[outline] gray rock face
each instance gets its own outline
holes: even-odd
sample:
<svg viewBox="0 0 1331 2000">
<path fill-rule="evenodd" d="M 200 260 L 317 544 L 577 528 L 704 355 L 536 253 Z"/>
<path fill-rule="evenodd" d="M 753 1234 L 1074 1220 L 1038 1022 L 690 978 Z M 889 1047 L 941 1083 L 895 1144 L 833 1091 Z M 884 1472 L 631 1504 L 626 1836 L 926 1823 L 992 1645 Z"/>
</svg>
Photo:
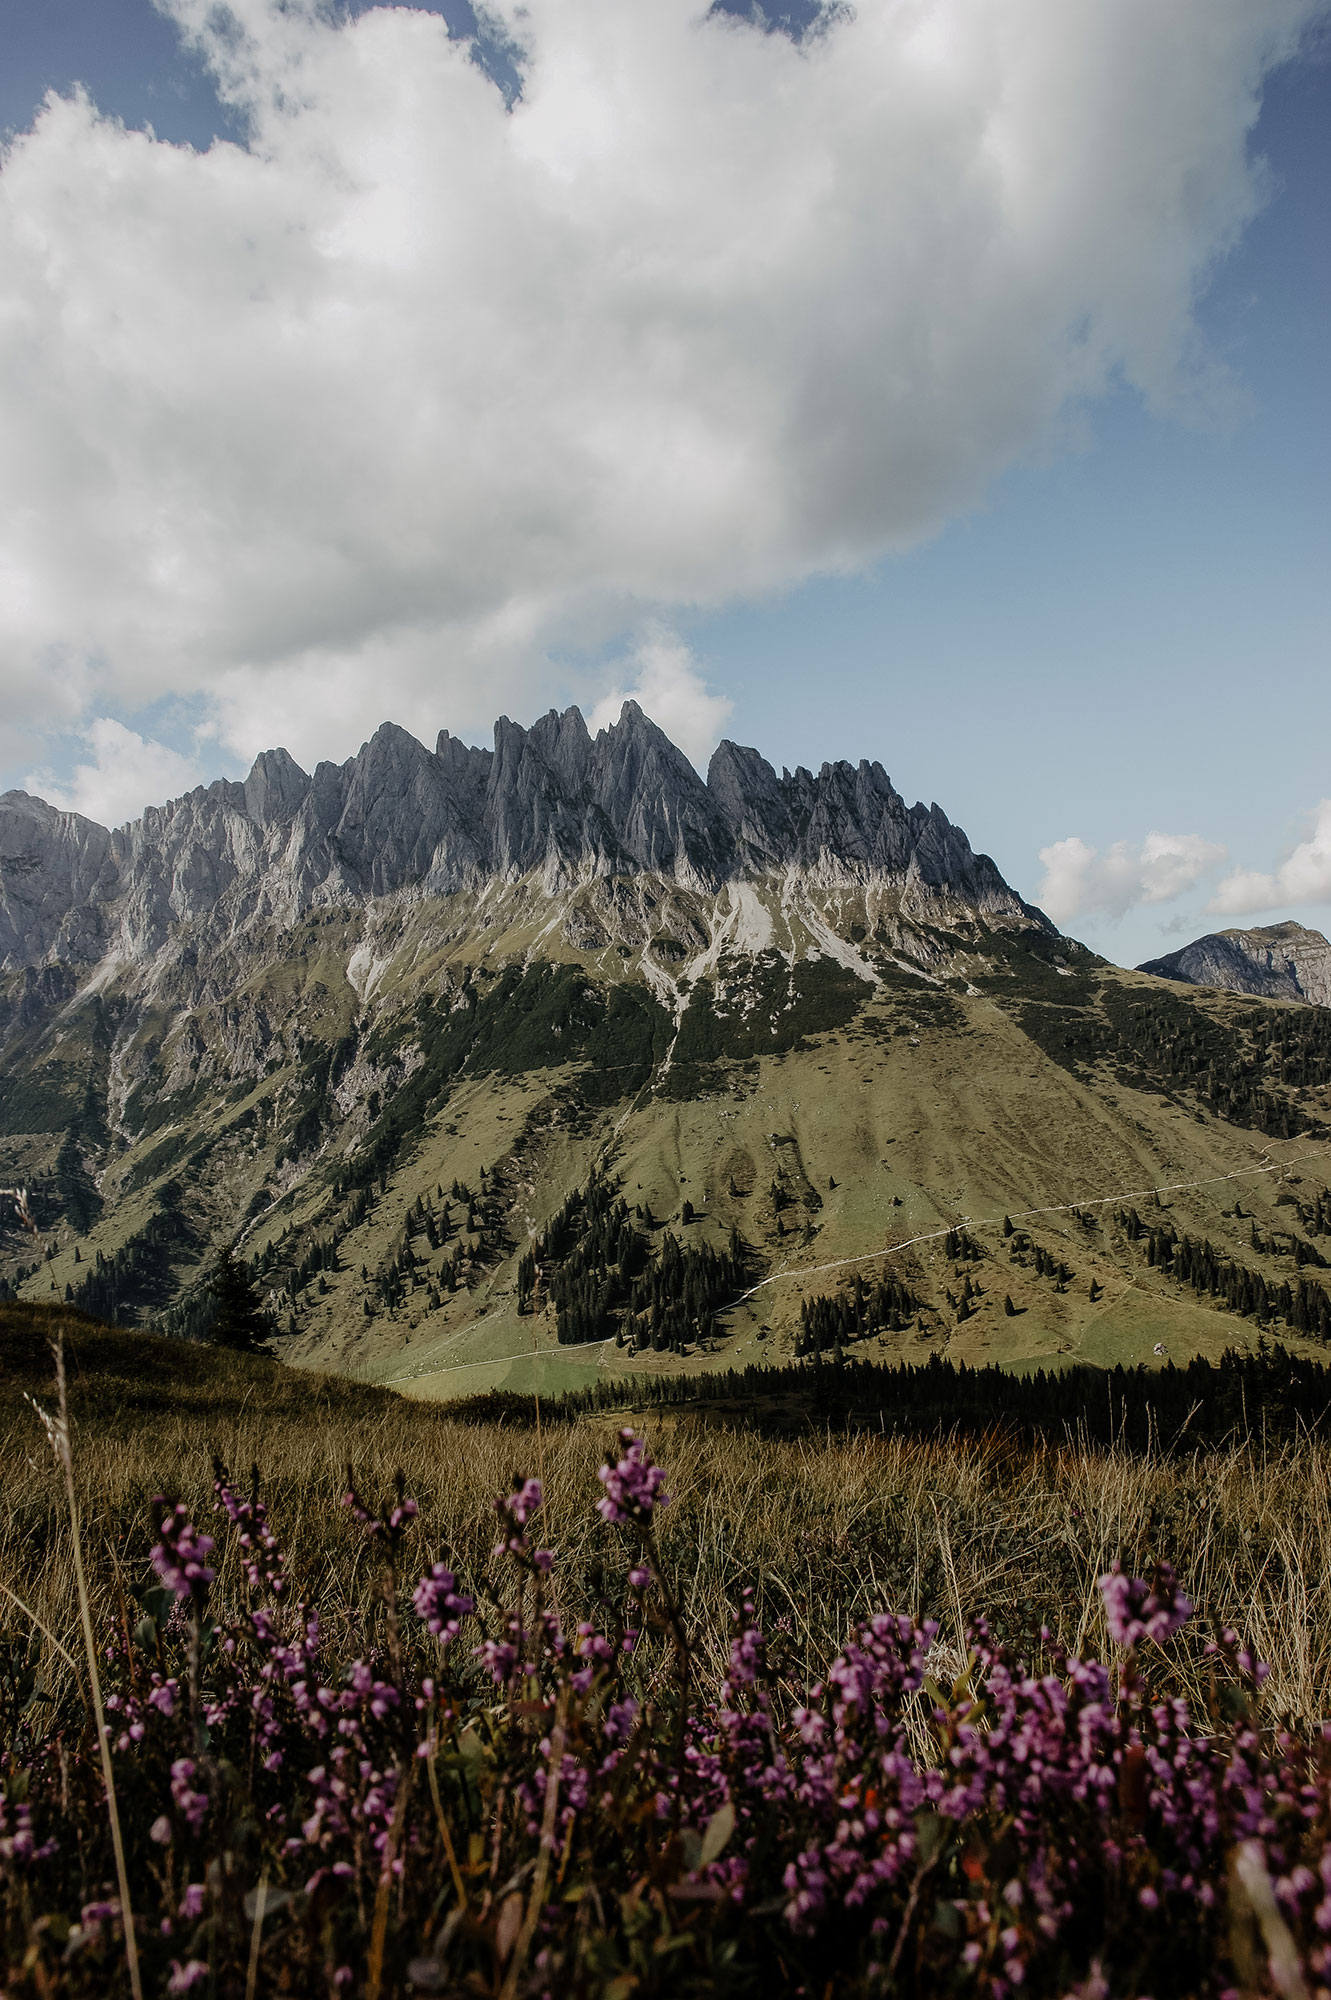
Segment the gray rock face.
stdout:
<svg viewBox="0 0 1331 2000">
<path fill-rule="evenodd" d="M 78 815 L 58 811 L 43 801 L 13 790 L 0 797 L 0 964 L 10 967 L 65 960 L 80 961 L 100 956 L 107 906 L 118 890 L 118 875 L 107 830 Z"/>
<path fill-rule="evenodd" d="M 549 713 L 528 729 L 501 717 L 493 751 L 471 748 L 442 732 L 433 752 L 396 725 L 386 723 L 353 759 L 306 774 L 283 749 L 262 753 L 243 784 L 219 779 L 112 832 L 18 792 L 0 797 L 0 968 L 93 963 L 109 951 L 135 957 L 159 950 L 175 925 L 206 922 L 216 936 L 234 935 L 257 920 L 288 926 L 312 906 L 357 904 L 401 892 L 433 898 L 536 874 L 550 891 L 583 880 L 653 873 L 694 889 L 717 890 L 727 881 L 794 869 L 823 884 L 887 878 L 916 893 L 922 910 L 939 891 L 990 917 L 1046 921 L 1028 908 L 937 806 L 906 806 L 879 763 L 839 763 L 779 776 L 756 751 L 722 742 L 705 781 L 635 702 L 625 703 L 619 722 L 592 738 L 577 708 Z"/>
<path fill-rule="evenodd" d="M 1220 932 L 1199 938 L 1176 953 L 1145 963 L 1137 969 L 1157 976 L 1264 997 L 1302 1001 L 1331 1007 L 1331 943 L 1320 933 L 1291 921 L 1261 928 Z"/>
</svg>

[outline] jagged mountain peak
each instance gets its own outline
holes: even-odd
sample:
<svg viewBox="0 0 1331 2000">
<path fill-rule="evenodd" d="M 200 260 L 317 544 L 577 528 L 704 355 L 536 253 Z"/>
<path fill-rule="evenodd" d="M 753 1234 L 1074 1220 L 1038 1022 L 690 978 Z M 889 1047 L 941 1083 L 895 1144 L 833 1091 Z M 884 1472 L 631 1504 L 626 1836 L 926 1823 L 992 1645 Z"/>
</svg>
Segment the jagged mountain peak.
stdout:
<svg viewBox="0 0 1331 2000">
<path fill-rule="evenodd" d="M 592 734 L 579 708 L 552 709 L 528 726 L 500 716 L 490 751 L 440 732 L 433 751 L 400 725 L 386 721 L 352 757 L 305 772 L 285 748 L 262 752 L 242 782 L 221 778 L 110 832 L 18 792 L 0 798 L 0 962 L 9 967 L 151 955 L 181 926 L 204 925 L 214 935 L 232 935 L 254 921 L 288 927 L 313 906 L 369 905 L 388 896 L 445 897 L 534 876 L 551 896 L 585 883 L 650 874 L 691 892 L 715 897 L 726 884 L 786 871 L 822 886 L 888 884 L 918 900 L 917 916 L 946 923 L 947 911 L 925 909 L 931 895 L 999 920 L 1040 921 L 938 807 L 907 806 L 878 760 L 835 761 L 778 775 L 756 749 L 726 740 L 716 747 L 705 779 L 636 701 L 626 700 L 616 721 Z"/>
<path fill-rule="evenodd" d="M 281 747 L 258 754 L 244 783 L 245 809 L 249 817 L 262 826 L 291 819 L 308 791 L 310 777 L 287 751 Z"/>
</svg>

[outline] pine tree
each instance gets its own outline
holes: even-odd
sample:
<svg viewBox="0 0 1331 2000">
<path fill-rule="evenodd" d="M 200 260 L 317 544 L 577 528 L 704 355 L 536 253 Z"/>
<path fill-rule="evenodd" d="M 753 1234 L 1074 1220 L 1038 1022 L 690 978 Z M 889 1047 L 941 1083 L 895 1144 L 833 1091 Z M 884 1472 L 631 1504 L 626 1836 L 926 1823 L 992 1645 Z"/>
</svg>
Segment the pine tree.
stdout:
<svg viewBox="0 0 1331 2000">
<path fill-rule="evenodd" d="M 85 1235 L 102 1212 L 102 1199 L 91 1176 L 86 1169 L 78 1141 L 77 1129 L 72 1127 L 66 1133 L 57 1158 L 53 1176 L 56 1195 L 68 1220 L 77 1233 Z"/>
<path fill-rule="evenodd" d="M 258 1289 L 244 1264 L 227 1248 L 223 1249 L 214 1268 L 210 1288 L 216 1307 L 211 1333 L 213 1343 L 237 1352 L 268 1353 L 267 1342 L 272 1332 L 271 1322 L 262 1305 Z"/>
</svg>

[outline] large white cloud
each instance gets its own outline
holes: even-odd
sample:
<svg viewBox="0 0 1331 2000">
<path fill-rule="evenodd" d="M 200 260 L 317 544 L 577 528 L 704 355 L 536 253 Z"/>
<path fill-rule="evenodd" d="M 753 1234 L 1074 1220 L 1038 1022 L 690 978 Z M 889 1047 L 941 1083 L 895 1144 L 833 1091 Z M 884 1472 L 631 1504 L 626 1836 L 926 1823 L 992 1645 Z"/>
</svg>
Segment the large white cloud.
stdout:
<svg viewBox="0 0 1331 2000">
<path fill-rule="evenodd" d="M 640 637 L 615 686 L 602 696 L 586 719 L 593 732 L 617 722 L 624 699 L 633 698 L 701 769 L 706 763 L 734 706 L 728 698 L 711 692 L 691 652 L 667 628 L 649 625 Z"/>
<path fill-rule="evenodd" d="M 1309 838 L 1295 845 L 1272 873 L 1246 868 L 1238 868 L 1221 881 L 1209 908 L 1216 913 L 1237 914 L 1261 912 L 1284 906 L 1331 902 L 1331 799 L 1323 799 L 1312 814 Z"/>
<path fill-rule="evenodd" d="M 548 649 L 598 645 L 639 620 L 857 565 L 929 532 L 1111 380 L 1125 379 L 1162 405 L 1214 389 L 1190 311 L 1210 267 L 1257 207 L 1261 178 L 1244 153 L 1265 70 L 1293 48 L 1316 0 L 869 0 L 805 45 L 701 12 L 698 0 L 510 0 L 499 21 L 525 50 L 523 96 L 513 111 L 436 15 L 395 7 L 340 20 L 306 0 L 157 0 L 195 39 L 250 124 L 250 144 L 195 153 L 106 121 L 86 99 L 51 100 L 0 170 L 0 656 L 9 715 L 22 727 L 144 707 L 167 692 L 206 695 L 237 752 L 284 739 L 301 758 L 340 753 L 387 713 L 418 729 L 474 726 L 549 691 Z"/>
<path fill-rule="evenodd" d="M 26 788 L 62 810 L 77 812 L 104 826 L 117 826 L 137 816 L 146 802 L 160 802 L 178 796 L 208 777 L 198 759 L 141 735 L 109 717 L 94 718 L 83 735 L 87 754 L 63 780 L 46 770 L 35 770 L 26 778 Z"/>
<path fill-rule="evenodd" d="M 1126 841 L 1113 842 L 1103 853 L 1074 835 L 1039 850 L 1045 872 L 1037 891 L 1037 901 L 1058 924 L 1080 916 L 1099 914 L 1118 919 L 1135 907 L 1166 903 L 1183 894 L 1226 858 L 1226 849 L 1193 834 L 1174 835 L 1151 831 L 1137 847 Z"/>
</svg>

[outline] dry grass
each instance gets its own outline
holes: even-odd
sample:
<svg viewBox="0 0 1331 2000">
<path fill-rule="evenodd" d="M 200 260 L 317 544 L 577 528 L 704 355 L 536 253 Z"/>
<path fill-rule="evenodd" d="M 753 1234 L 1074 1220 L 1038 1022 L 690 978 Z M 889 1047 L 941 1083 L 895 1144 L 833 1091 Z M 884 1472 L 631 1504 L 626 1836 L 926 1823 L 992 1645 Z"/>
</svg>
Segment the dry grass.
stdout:
<svg viewBox="0 0 1331 2000">
<path fill-rule="evenodd" d="M 728 1606 L 751 1584 L 794 1678 L 825 1660 L 857 1618 L 882 1607 L 924 1613 L 940 1623 L 940 1665 L 959 1658 L 966 1623 L 985 1614 L 1001 1635 L 1024 1640 L 1046 1623 L 1062 1643 L 1094 1651 L 1105 1643 L 1097 1579 L 1116 1557 L 1139 1569 L 1156 1555 L 1172 1558 L 1202 1615 L 1235 1626 L 1272 1665 L 1272 1709 L 1307 1720 L 1331 1716 L 1331 1448 L 1312 1444 L 1270 1455 L 1246 1449 L 1153 1463 L 1118 1452 L 860 1436 L 781 1441 L 664 1416 L 646 1426 L 675 1498 L 663 1521 L 663 1548 L 683 1582 L 692 1621 L 711 1650 L 724 1646 Z M 459 1424 L 439 1408 L 199 1349 L 132 1336 L 86 1334 L 74 1342 L 74 1449 L 89 1569 L 106 1611 L 146 1580 L 150 1497 L 162 1490 L 209 1514 L 214 1451 L 239 1473 L 255 1464 L 300 1585 L 324 1605 L 326 1630 L 358 1627 L 371 1584 L 364 1548 L 339 1505 L 348 1463 L 368 1498 L 387 1493 L 398 1468 L 421 1503 L 420 1564 L 444 1551 L 473 1573 L 493 1541 L 493 1497 L 517 1474 L 540 1473 L 549 1499 L 543 1537 L 558 1551 L 558 1584 L 572 1603 L 622 1558 L 613 1534 L 595 1518 L 596 1472 L 612 1433 L 605 1418 L 545 1425 L 540 1432 Z M 63 1494 L 37 1418 L 15 1392 L 42 1374 L 43 1357 L 30 1349 L 0 1399 L 0 1580 L 72 1652 L 78 1615 Z M 6 1599 L 0 1629 L 27 1639 L 27 1621 Z M 219 1578 L 225 1592 L 240 1587 L 232 1551 Z M 53 1678 L 63 1671 L 54 1648 L 42 1641 Z M 1184 1676 L 1203 1673 L 1198 1646 Z M 184 1356 L 190 1376 L 166 1379 Z"/>
</svg>

